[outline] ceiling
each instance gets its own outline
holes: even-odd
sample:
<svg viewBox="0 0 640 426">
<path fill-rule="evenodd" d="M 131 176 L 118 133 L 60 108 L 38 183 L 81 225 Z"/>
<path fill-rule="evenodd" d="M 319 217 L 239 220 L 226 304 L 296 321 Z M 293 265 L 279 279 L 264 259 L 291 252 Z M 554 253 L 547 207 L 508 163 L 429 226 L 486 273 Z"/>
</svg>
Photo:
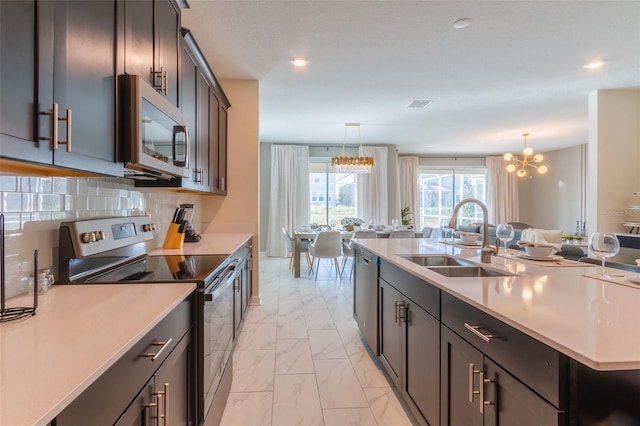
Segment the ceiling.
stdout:
<svg viewBox="0 0 640 426">
<path fill-rule="evenodd" d="M 218 79 L 256 79 L 260 88 L 260 141 L 265 142 L 335 145 L 358 143 L 357 129 L 349 127 L 346 138 L 344 122 L 360 122 L 362 144 L 396 144 L 400 154 L 438 155 L 482 155 L 522 149 L 524 132 L 530 133 L 527 143 L 537 151 L 547 151 L 586 143 L 588 134 L 587 111 L 588 92 L 600 89 L 640 88 L 640 1 L 243 1 L 189 0 L 190 8 L 183 10 L 182 24 L 191 30 Z M 305 69 L 295 69 L 290 60 L 301 55 L 310 61 Z M 586 70 L 582 65 L 595 60 L 606 60 L 604 68 Z M 406 108 L 414 100 L 434 100 L 424 109 Z M 471 20 L 467 28 L 455 29 L 452 24 L 463 17 Z"/>
</svg>

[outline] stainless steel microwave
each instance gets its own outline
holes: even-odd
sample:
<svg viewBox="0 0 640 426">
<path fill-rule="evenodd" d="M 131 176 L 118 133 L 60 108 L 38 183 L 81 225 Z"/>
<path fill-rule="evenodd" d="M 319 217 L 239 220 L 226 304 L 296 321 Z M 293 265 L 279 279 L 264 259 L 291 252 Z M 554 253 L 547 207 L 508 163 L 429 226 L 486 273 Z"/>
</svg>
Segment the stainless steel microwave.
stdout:
<svg viewBox="0 0 640 426">
<path fill-rule="evenodd" d="M 188 131 L 185 119 L 177 107 L 172 104 L 145 81 L 136 75 L 123 74 L 118 76 L 119 106 L 119 125 L 118 160 L 124 162 L 126 169 L 125 176 L 140 179 L 170 179 L 189 176 L 189 148 Z"/>
</svg>

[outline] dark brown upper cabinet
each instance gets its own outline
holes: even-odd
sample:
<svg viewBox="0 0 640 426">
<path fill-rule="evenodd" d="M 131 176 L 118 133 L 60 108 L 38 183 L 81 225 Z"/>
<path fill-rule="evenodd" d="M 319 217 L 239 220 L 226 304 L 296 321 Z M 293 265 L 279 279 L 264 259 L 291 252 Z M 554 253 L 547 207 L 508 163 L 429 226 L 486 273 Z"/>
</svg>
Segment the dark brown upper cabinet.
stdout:
<svg viewBox="0 0 640 426">
<path fill-rule="evenodd" d="M 125 0 L 124 5 L 125 49 L 125 73 L 139 75 L 169 100 L 173 104 L 179 108 L 180 95 L 179 91 L 181 50 L 180 21 L 181 17 L 180 6 L 177 2 L 170 0 Z"/>
<path fill-rule="evenodd" d="M 117 58 L 118 4 L 116 0 L 91 1 L 0 1 L 0 62 L 1 66 L 0 127 L 0 157 L 72 169 L 83 172 L 120 176 L 123 167 L 115 161 L 115 76 L 119 69 Z"/>
</svg>

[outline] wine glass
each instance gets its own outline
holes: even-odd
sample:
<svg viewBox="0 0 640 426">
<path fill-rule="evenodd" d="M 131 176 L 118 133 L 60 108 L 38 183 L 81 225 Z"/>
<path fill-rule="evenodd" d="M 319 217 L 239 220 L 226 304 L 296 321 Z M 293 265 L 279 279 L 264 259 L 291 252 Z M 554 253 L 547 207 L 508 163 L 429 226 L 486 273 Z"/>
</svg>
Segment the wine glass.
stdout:
<svg viewBox="0 0 640 426">
<path fill-rule="evenodd" d="M 589 250 L 598 258 L 602 260 L 602 277 L 609 278 L 605 273 L 605 259 L 616 255 L 620 249 L 620 245 L 618 239 L 614 234 L 601 232 L 595 232 L 590 238 L 588 246 Z"/>
<path fill-rule="evenodd" d="M 440 227 L 443 241 L 447 241 L 446 240 L 452 230 L 449 225 L 449 220 L 445 219 L 443 219 L 440 224 Z"/>
<path fill-rule="evenodd" d="M 504 254 L 507 255 L 507 245 L 506 247 L 507 242 L 513 239 L 515 235 L 514 229 L 512 225 L 506 223 L 502 224 L 499 224 L 496 229 L 496 238 L 504 243 Z"/>
<path fill-rule="evenodd" d="M 397 230 L 399 226 L 399 221 L 397 219 L 393 219 L 392 222 L 392 226 L 394 230 Z"/>
</svg>

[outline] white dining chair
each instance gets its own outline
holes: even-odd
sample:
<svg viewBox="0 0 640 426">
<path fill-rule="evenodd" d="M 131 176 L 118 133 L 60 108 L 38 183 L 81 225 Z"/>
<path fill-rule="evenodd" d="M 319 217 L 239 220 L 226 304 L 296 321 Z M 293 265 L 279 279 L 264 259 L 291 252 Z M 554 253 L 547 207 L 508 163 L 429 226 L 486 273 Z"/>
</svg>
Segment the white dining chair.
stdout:
<svg viewBox="0 0 640 426">
<path fill-rule="evenodd" d="M 389 236 L 389 238 L 415 238 L 415 232 L 412 230 L 393 230 Z"/>
<path fill-rule="evenodd" d="M 294 255 L 295 247 L 295 241 L 293 237 L 289 233 L 285 227 L 281 228 L 285 238 L 286 249 L 289 253 L 290 259 L 289 269 L 293 268 Z M 311 259 L 309 253 L 309 240 L 302 240 L 300 249 L 301 253 L 304 253 L 310 270 L 312 270 L 312 266 Z"/>
<path fill-rule="evenodd" d="M 430 227 L 424 227 L 422 230 L 422 238 L 430 238 L 432 234 L 434 228 Z"/>
<path fill-rule="evenodd" d="M 325 231 L 319 232 L 314 241 L 309 244 L 309 252 L 312 257 L 312 264 L 310 273 L 312 272 L 315 260 L 319 259 L 315 266 L 316 270 L 315 279 L 317 281 L 320 259 L 327 258 L 332 259 L 336 269 L 336 274 L 340 276 L 340 268 L 337 259 L 341 254 L 342 249 L 341 244 L 342 240 L 340 231 Z"/>
<path fill-rule="evenodd" d="M 342 251 L 343 255 L 342 270 L 340 275 L 341 277 L 344 272 L 347 260 L 354 257 L 354 250 L 352 244 L 352 240 L 342 240 Z M 378 234 L 373 230 L 364 230 L 362 231 L 357 231 L 352 235 L 352 239 L 376 239 Z M 354 269 L 354 264 L 352 261 L 349 278 L 351 279 L 352 274 Z"/>
</svg>

